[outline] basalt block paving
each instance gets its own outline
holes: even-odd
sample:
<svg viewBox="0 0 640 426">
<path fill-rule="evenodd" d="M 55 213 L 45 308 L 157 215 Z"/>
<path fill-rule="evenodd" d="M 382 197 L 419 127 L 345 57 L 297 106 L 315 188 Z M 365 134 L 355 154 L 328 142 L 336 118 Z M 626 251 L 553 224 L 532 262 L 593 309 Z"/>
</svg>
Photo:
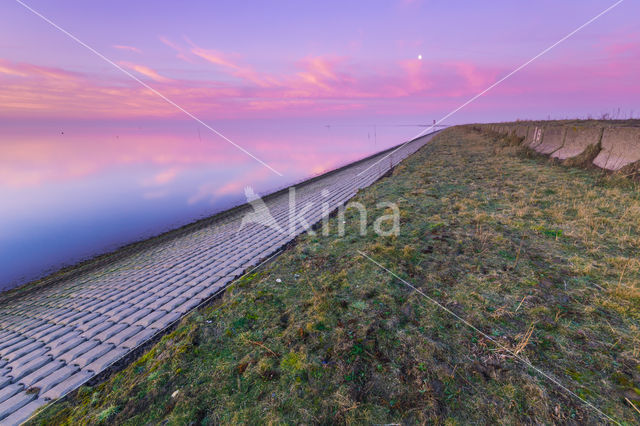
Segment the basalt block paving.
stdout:
<svg viewBox="0 0 640 426">
<path fill-rule="evenodd" d="M 532 147 L 537 152 L 541 154 L 548 155 L 562 148 L 564 144 L 564 142 L 566 131 L 566 127 L 558 126 L 550 126 L 545 128 L 541 143 L 540 143 Z"/>
<path fill-rule="evenodd" d="M 619 127 L 615 128 L 606 128 L 603 134 L 601 144 L 601 150 L 592 163 L 604 169 L 615 171 L 620 169 L 629 164 L 640 161 L 640 128 L 636 127 Z"/>
<path fill-rule="evenodd" d="M 47 401 L 43 399 L 35 399 L 24 406 L 17 410 L 16 410 L 2 421 L 2 424 L 11 425 L 18 425 L 24 423 L 32 414 L 36 410 L 47 403 Z"/>
<path fill-rule="evenodd" d="M 0 404 L 0 418 L 4 418 L 9 416 L 23 407 L 35 399 L 36 399 L 35 395 L 24 392 L 19 392 L 14 395 Z"/>
<path fill-rule="evenodd" d="M 599 143 L 603 133 L 603 129 L 599 127 L 578 127 L 572 126 L 567 128 L 563 146 L 552 154 L 551 157 L 561 160 L 576 157 L 584 152 L 589 146 L 596 145 Z"/>
<path fill-rule="evenodd" d="M 0 301 L 0 424 L 17 424 L 27 420 L 33 412 L 47 402 L 64 396 L 100 374 L 161 333 L 201 303 L 219 292 L 243 273 L 278 252 L 281 248 L 333 210 L 344 204 L 360 190 L 382 177 L 393 167 L 424 145 L 433 136 L 429 135 L 401 146 L 394 150 L 381 153 L 295 186 L 295 197 L 288 191 L 281 191 L 218 215 L 198 227 L 175 231 L 174 235 L 134 251 L 119 253 L 113 261 L 100 263 L 68 274 L 48 285 Z M 317 208 L 305 208 L 310 204 Z"/>
</svg>

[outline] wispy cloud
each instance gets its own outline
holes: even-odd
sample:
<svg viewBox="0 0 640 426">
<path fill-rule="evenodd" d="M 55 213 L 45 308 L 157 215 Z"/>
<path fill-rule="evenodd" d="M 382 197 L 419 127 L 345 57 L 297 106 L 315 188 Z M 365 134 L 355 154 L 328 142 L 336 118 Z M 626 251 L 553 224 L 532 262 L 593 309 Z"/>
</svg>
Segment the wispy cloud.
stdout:
<svg viewBox="0 0 640 426">
<path fill-rule="evenodd" d="M 188 63 L 194 64 L 195 60 L 190 55 L 189 49 L 183 47 L 177 43 L 173 42 L 168 38 L 164 36 L 158 36 L 158 38 L 162 43 L 176 52 L 176 57 Z"/>
<path fill-rule="evenodd" d="M 214 65 L 221 67 L 224 71 L 233 76 L 242 80 L 244 80 L 264 88 L 278 86 L 279 84 L 276 78 L 265 74 L 259 73 L 250 67 L 241 65 L 234 62 L 226 55 L 220 52 L 213 50 L 209 50 L 197 47 L 195 47 L 190 50 L 195 55 Z"/>
<path fill-rule="evenodd" d="M 480 63 L 469 60 L 443 61 L 410 59 L 394 62 L 363 64 L 352 58 L 324 55 L 310 55 L 281 65 L 279 72 L 261 70 L 246 62 L 240 54 L 202 47 L 187 39 L 182 44 L 160 36 L 160 41 L 194 66 L 173 70 L 171 76 L 164 75 L 150 64 L 139 61 L 120 64 L 161 85 L 161 92 L 194 113 L 219 119 L 232 118 L 299 116 L 358 111 L 367 114 L 416 114 L 443 108 L 451 102 L 473 95 L 509 70 L 512 64 Z M 97 76 L 60 69 L 0 59 L 0 114 L 9 117 L 125 118 L 130 117 L 174 117 L 177 113 L 147 91 L 117 76 Z M 593 95 L 629 91 L 622 86 L 636 78 L 640 62 L 640 40 L 619 38 L 596 46 L 593 57 L 571 62 L 550 60 L 533 66 L 493 93 L 491 99 L 505 99 L 535 91 L 536 96 L 569 94 L 573 96 L 583 88 Z M 202 78 L 193 78 L 190 69 L 197 69 L 199 77 L 208 66 L 215 71 Z"/>
<path fill-rule="evenodd" d="M 0 59 L 0 74 L 24 77 L 43 78 L 66 80 L 78 79 L 82 77 L 80 74 L 57 68 L 47 67 L 21 62 L 11 62 L 6 60 Z"/>
<path fill-rule="evenodd" d="M 27 77 L 29 74 L 15 66 L 6 61 L 0 60 L 0 73 L 12 76 Z"/>
<path fill-rule="evenodd" d="M 134 70 L 140 74 L 152 79 L 157 82 L 167 83 L 172 81 L 172 79 L 163 76 L 154 70 L 147 66 L 124 61 L 118 63 L 127 68 Z"/>
<path fill-rule="evenodd" d="M 125 45 L 113 45 L 112 47 L 116 49 L 132 52 L 139 54 L 143 53 L 142 52 L 139 48 L 133 46 Z"/>
</svg>

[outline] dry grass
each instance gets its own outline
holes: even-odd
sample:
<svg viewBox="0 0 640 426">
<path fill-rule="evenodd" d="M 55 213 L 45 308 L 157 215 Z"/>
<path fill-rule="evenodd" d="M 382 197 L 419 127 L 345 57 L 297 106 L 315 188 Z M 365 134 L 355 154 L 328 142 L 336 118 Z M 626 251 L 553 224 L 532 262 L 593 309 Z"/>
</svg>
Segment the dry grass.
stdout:
<svg viewBox="0 0 640 426">
<path fill-rule="evenodd" d="M 567 158 L 562 162 L 565 166 L 574 167 L 578 167 L 591 169 L 595 168 L 593 161 L 601 151 L 600 143 L 594 145 L 590 145 L 580 154 L 575 157 Z"/>
</svg>

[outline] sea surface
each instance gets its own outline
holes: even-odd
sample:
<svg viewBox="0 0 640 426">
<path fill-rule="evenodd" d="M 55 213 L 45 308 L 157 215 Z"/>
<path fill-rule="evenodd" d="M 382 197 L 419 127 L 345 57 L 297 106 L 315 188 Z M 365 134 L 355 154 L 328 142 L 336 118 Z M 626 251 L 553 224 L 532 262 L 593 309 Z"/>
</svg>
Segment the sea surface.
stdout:
<svg viewBox="0 0 640 426">
<path fill-rule="evenodd" d="M 0 292 L 43 276 L 60 268 L 177 227 L 245 202 L 245 186 L 263 195 L 411 139 L 424 128 L 410 123 L 373 123 L 365 121 L 333 122 L 281 120 L 228 121 L 207 123 L 269 167 L 265 166 L 235 146 L 194 121 L 181 120 L 114 122 L 20 121 L 0 122 Z"/>
</svg>

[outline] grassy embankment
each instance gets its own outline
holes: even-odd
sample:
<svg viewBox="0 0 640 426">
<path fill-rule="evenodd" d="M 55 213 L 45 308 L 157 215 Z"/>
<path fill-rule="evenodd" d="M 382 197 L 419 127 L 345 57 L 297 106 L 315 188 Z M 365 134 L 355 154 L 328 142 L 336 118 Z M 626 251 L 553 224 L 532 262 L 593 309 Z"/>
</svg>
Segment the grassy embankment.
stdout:
<svg viewBox="0 0 640 426">
<path fill-rule="evenodd" d="M 337 217 L 331 218 L 331 237 L 304 235 L 276 261 L 236 283 L 217 304 L 189 315 L 174 332 L 164 337 L 150 352 L 100 385 L 82 388 L 66 401 L 47 408 L 35 422 L 70 423 L 185 423 L 290 422 L 437 423 L 602 422 L 597 413 L 547 380 L 358 254 L 361 250 L 544 371 L 621 423 L 640 422 L 640 295 L 640 228 L 640 192 L 632 184 L 598 172 L 550 164 L 546 159 L 530 155 L 510 141 L 480 134 L 468 128 L 451 128 L 397 168 L 393 174 L 363 191 L 355 198 L 369 207 L 369 235 L 358 236 L 358 212 L 348 210 L 345 237 L 337 237 Z M 373 219 L 385 213 L 374 208 L 378 201 L 397 201 L 401 210 L 401 234 L 396 237 L 376 237 L 372 230 Z"/>
</svg>

